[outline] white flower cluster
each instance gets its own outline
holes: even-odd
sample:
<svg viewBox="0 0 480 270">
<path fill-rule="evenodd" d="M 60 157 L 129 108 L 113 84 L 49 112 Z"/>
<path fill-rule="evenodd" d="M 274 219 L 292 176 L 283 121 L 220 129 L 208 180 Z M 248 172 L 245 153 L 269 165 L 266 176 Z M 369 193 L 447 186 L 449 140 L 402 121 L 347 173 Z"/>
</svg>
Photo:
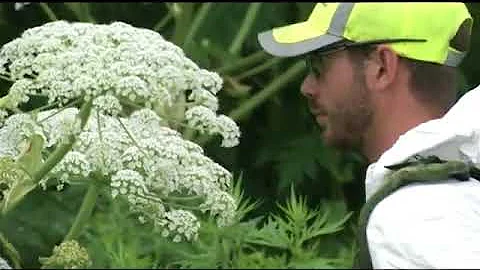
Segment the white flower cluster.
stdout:
<svg viewBox="0 0 480 270">
<path fill-rule="evenodd" d="M 111 180 L 112 197 L 124 196 L 131 205 L 131 209 L 141 214 L 141 218 L 163 228 L 171 233 L 161 233 L 177 240 L 191 240 L 196 238 L 199 224 L 193 213 L 185 214 L 186 210 L 176 209 L 182 205 L 170 204 L 170 196 L 179 197 L 200 196 L 204 202 L 197 206 L 200 211 L 207 212 L 216 217 L 218 225 L 223 226 L 232 222 L 236 209 L 236 202 L 227 191 L 231 182 L 232 175 L 229 171 L 205 155 L 202 147 L 181 137 L 181 133 L 164 126 L 164 122 L 152 109 L 142 109 L 134 112 L 128 117 L 117 117 L 102 114 L 96 110 L 93 111 L 83 130 L 79 133 L 71 151 L 49 172 L 49 178 L 42 180 L 41 184 L 45 186 L 48 179 L 54 179 L 61 184 L 65 182 L 89 180 L 92 172 L 99 172 Z M 18 145 L 28 134 L 32 134 L 33 130 L 45 137 L 49 147 L 54 143 L 60 144 L 60 139 L 75 134 L 78 110 L 68 108 L 61 111 L 45 111 L 38 115 L 36 121 L 27 114 L 16 114 L 7 119 L 5 126 L 0 129 L 0 141 L 6 145 Z M 20 153 L 14 146 L 7 152 L 2 152 L 2 156 L 17 158 Z M 181 221 L 175 218 L 181 216 Z"/>
<path fill-rule="evenodd" d="M 0 257 L 0 269 L 12 269 L 10 265 L 8 263 L 4 258 Z"/>
<path fill-rule="evenodd" d="M 71 182 L 77 179 L 84 180 L 82 179 L 87 179 L 92 171 L 91 164 L 87 159 L 84 154 L 76 151 L 69 151 L 65 156 L 52 170 L 51 173 L 52 175 L 56 175 L 57 180 L 59 181 L 60 185 L 65 182 Z M 45 187 L 46 182 L 42 180 L 41 184 Z"/>
<path fill-rule="evenodd" d="M 4 45 L 0 50 L 0 73 L 14 81 L 9 93 L 0 100 L 0 119 L 6 119 L 0 130 L 0 158 L 5 157 L 16 159 L 25 151 L 25 143 L 34 134 L 40 134 L 45 140 L 42 154 L 45 159 L 59 146 L 75 140 L 72 149 L 53 168 L 40 183 L 45 186 L 48 180 L 55 180 L 61 184 L 65 182 L 93 180 L 100 175 L 109 181 L 113 197 L 125 197 L 134 211 L 139 213 L 141 222 L 150 222 L 175 241 L 196 239 L 200 224 L 192 207 L 202 212 L 207 212 L 216 217 L 219 225 L 227 225 L 232 222 L 236 209 L 236 202 L 227 192 L 232 177 L 229 171 L 205 155 L 201 146 L 182 138 L 182 133 L 169 127 L 171 119 L 183 119 L 188 126 L 209 134 L 218 134 L 223 137 L 222 146 L 231 147 L 239 143 L 240 132 L 236 122 L 224 115 L 216 115 L 219 105 L 216 95 L 223 85 L 219 74 L 200 68 L 184 55 L 183 51 L 154 31 L 137 28 L 122 22 L 116 22 L 106 25 L 60 21 L 56 21 L 26 30 L 20 37 Z M 17 113 L 8 117 L 7 113 L 16 110 L 33 95 L 46 97 L 46 109 L 33 113 Z M 92 101 L 90 116 L 82 130 L 78 110 L 73 104 Z M 169 113 L 177 114 L 179 101 L 185 110 L 184 117 L 173 117 Z"/>
<path fill-rule="evenodd" d="M 76 117 L 78 113 L 78 108 L 65 108 L 61 110 L 55 109 L 39 112 L 37 119 L 41 124 L 44 134 L 46 134 L 46 147 L 50 147 L 56 145 L 66 143 L 68 142 L 70 137 L 69 135 L 74 136 L 78 135 L 81 131 L 81 127 L 80 122 Z"/>
<path fill-rule="evenodd" d="M 119 101 L 115 96 L 110 94 L 106 94 L 98 97 L 93 101 L 93 105 L 96 110 L 103 114 L 116 116 L 119 115 L 122 110 L 122 107 Z"/>
<path fill-rule="evenodd" d="M 128 197 L 129 201 L 133 204 L 135 204 L 135 199 L 138 197 L 144 197 L 147 195 L 148 191 L 145 185 L 145 182 L 142 175 L 136 171 L 127 169 L 119 171 L 114 175 L 113 175 L 111 179 L 112 195 L 114 198 L 118 195 L 124 195 Z"/>
<path fill-rule="evenodd" d="M 235 216 L 235 212 L 237 207 L 236 202 L 229 193 L 222 191 L 214 193 L 214 196 L 208 196 L 206 200 L 200 207 L 204 211 L 209 211 L 213 215 L 217 215 L 217 226 L 225 226 L 230 225 Z"/>
<path fill-rule="evenodd" d="M 191 212 L 183 210 L 173 210 L 165 213 L 165 218 L 160 225 L 163 225 L 165 228 L 162 233 L 162 236 L 166 237 L 172 234 L 174 235 L 173 240 L 175 242 L 179 242 L 185 239 L 186 241 L 195 240 L 198 236 L 198 231 L 200 227 L 200 223 L 197 219 Z"/>
<path fill-rule="evenodd" d="M 223 138 L 221 145 L 225 147 L 231 147 L 237 145 L 239 142 L 240 132 L 238 127 L 236 123 L 230 118 L 224 115 L 217 116 L 212 110 L 205 106 L 194 106 L 187 110 L 185 114 L 185 118 L 189 126 L 195 127 L 197 129 L 202 133 L 212 134 L 220 134 Z"/>
<path fill-rule="evenodd" d="M 198 106 L 209 110 L 210 114 L 215 115 L 218 108 L 217 92 L 221 89 L 223 81 L 218 74 L 198 67 L 195 63 L 186 57 L 181 49 L 152 30 L 137 28 L 123 22 L 115 22 L 108 25 L 60 21 L 56 21 L 26 30 L 20 37 L 4 45 L 0 51 L 0 72 L 14 81 L 4 107 L 9 108 L 16 108 L 22 103 L 27 102 L 32 94 L 48 97 L 48 103 L 62 105 L 79 98 L 95 98 L 94 105 L 99 111 L 116 115 L 122 110 L 122 103 L 132 102 L 138 105 L 157 108 L 164 113 L 169 111 L 178 101 L 187 99 L 187 108 Z M 222 117 L 209 119 L 208 125 L 214 127 L 209 133 L 222 135 L 224 139 L 222 146 L 231 147 L 238 144 L 239 130 L 235 123 Z M 187 121 L 195 127 L 197 122 Z M 161 115 L 167 119 L 169 115 Z"/>
<path fill-rule="evenodd" d="M 23 152 L 28 145 L 26 145 L 27 139 L 31 136 L 35 134 L 39 134 L 43 136 L 43 130 L 39 127 L 31 116 L 27 114 L 15 114 L 10 117 L 5 121 L 4 126 L 0 130 L 0 157 L 10 157 L 14 159 L 18 158 Z"/>
</svg>

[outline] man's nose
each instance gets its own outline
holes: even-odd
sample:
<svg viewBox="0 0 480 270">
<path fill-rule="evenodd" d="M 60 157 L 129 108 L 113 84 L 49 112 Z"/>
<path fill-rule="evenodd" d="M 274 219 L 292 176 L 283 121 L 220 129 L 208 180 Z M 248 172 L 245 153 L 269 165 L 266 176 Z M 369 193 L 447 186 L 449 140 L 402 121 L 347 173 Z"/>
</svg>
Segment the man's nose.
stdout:
<svg viewBox="0 0 480 270">
<path fill-rule="evenodd" d="M 301 86 L 300 92 L 306 97 L 309 98 L 313 97 L 315 91 L 316 85 L 316 81 L 315 77 L 311 74 L 307 75 L 309 76 L 306 76 Z"/>
</svg>

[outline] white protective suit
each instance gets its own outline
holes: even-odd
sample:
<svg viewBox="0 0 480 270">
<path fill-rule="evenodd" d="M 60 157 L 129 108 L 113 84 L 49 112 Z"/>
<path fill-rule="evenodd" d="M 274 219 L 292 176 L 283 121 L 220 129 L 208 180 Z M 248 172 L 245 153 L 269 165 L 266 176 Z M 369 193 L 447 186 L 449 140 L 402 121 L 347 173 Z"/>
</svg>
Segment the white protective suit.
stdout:
<svg viewBox="0 0 480 270">
<path fill-rule="evenodd" d="M 411 184 L 398 190 L 387 197 L 376 206 L 371 214 L 367 228 L 368 244 L 373 267 L 377 269 L 394 268 L 410 269 L 415 268 L 435 269 L 470 268 L 480 269 L 480 181 L 472 179 L 464 182 L 453 180 L 432 184 Z M 381 156 L 377 162 L 369 165 L 366 176 L 366 194 L 367 200 L 380 186 L 388 169 L 383 166 L 399 163 L 416 154 L 427 156 L 434 155 L 447 160 L 470 160 L 480 168 L 480 86 L 465 94 L 449 111 L 444 117 L 428 121 L 419 125 L 400 136 L 394 145 Z"/>
</svg>

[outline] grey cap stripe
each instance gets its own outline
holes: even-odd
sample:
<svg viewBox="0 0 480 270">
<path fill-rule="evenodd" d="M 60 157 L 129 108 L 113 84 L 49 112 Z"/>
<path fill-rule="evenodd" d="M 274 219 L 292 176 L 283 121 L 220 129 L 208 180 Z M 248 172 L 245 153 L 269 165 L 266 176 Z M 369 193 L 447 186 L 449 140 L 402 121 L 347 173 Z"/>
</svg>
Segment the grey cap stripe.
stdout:
<svg viewBox="0 0 480 270">
<path fill-rule="evenodd" d="M 467 52 L 460 52 L 449 49 L 449 51 L 446 59 L 444 65 L 450 66 L 453 67 L 457 67 L 461 62 L 465 56 L 466 56 Z"/>
<path fill-rule="evenodd" d="M 355 3 L 340 3 L 335 12 L 332 19 L 331 23 L 327 32 L 331 34 L 339 36 L 343 36 L 348 19 L 352 10 L 353 10 L 354 4 Z"/>
<path fill-rule="evenodd" d="M 332 18 L 327 34 L 321 35 L 321 36 L 298 42 L 287 44 L 282 44 L 275 41 L 272 30 L 266 31 L 258 34 L 258 38 L 259 42 L 265 51 L 275 56 L 286 57 L 297 56 L 320 48 L 336 42 L 342 40 L 345 27 L 351 12 L 354 6 L 354 3 L 340 3 L 335 12 Z"/>
<path fill-rule="evenodd" d="M 276 42 L 273 36 L 273 32 L 274 31 L 271 30 L 258 34 L 258 39 L 260 44 L 265 51 L 275 56 L 284 57 L 289 57 L 301 55 L 325 46 L 336 42 L 342 40 L 342 38 L 333 35 L 325 34 L 315 38 L 310 39 L 295 43 L 284 44 Z"/>
</svg>

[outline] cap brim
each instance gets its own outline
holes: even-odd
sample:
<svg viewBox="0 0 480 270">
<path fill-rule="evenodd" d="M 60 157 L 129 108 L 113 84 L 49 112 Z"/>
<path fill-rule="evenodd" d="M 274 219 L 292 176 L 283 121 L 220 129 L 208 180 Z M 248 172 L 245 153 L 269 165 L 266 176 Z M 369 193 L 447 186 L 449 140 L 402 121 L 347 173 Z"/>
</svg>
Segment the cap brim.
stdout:
<svg viewBox="0 0 480 270">
<path fill-rule="evenodd" d="M 321 48 L 336 42 L 343 40 L 344 38 L 329 34 L 314 27 L 307 21 L 305 22 L 299 23 L 277 28 L 267 31 L 258 34 L 258 40 L 261 46 L 266 52 L 275 56 L 284 57 L 292 57 L 301 55 Z"/>
</svg>

